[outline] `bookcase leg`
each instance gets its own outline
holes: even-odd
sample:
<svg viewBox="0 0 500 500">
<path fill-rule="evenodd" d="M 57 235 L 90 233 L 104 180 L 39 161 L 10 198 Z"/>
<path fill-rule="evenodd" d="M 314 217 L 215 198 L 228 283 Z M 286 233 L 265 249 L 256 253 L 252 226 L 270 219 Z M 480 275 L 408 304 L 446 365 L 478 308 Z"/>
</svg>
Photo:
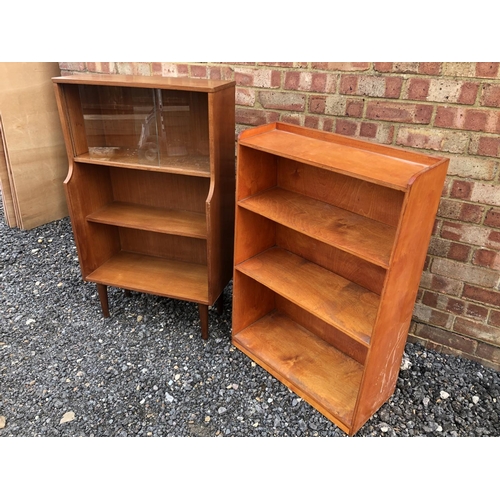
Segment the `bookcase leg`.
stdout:
<svg viewBox="0 0 500 500">
<path fill-rule="evenodd" d="M 109 307 L 108 302 L 107 285 L 97 284 L 97 288 L 104 318 L 105 317 L 109 317 Z"/>
<path fill-rule="evenodd" d="M 222 315 L 224 309 L 223 305 L 224 299 L 224 292 L 222 292 L 215 304 L 218 315 Z"/>
<path fill-rule="evenodd" d="M 200 320 L 202 335 L 202 339 L 207 340 L 208 338 L 208 305 L 198 304 Z"/>
<path fill-rule="evenodd" d="M 124 293 L 125 297 L 131 297 L 131 293 L 130 290 L 124 289 Z"/>
</svg>

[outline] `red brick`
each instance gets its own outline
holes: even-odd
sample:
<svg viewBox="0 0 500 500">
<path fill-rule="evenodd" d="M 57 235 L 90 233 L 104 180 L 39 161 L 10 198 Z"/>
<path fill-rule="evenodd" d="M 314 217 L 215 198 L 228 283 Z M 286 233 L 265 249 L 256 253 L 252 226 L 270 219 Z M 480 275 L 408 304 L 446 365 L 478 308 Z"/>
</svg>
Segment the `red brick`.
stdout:
<svg viewBox="0 0 500 500">
<path fill-rule="evenodd" d="M 484 366 L 490 367 L 495 370 L 500 372 L 500 348 L 492 345 L 481 342 L 479 341 L 477 349 L 475 353 L 476 359 Z"/>
<path fill-rule="evenodd" d="M 482 110 L 468 109 L 465 113 L 465 117 L 463 127 L 459 127 L 467 130 L 478 131 L 484 131 L 491 132 L 491 130 L 488 130 L 488 115 L 486 111 Z"/>
<path fill-rule="evenodd" d="M 500 107 L 500 84 L 484 84 L 480 102 L 482 106 L 495 107 Z"/>
<path fill-rule="evenodd" d="M 476 77 L 494 78 L 498 75 L 499 63 L 497 62 L 488 63 L 483 62 L 476 63 Z"/>
<path fill-rule="evenodd" d="M 430 84 L 430 80 L 428 79 L 412 78 L 409 83 L 408 95 L 408 99 L 415 100 L 425 100 L 428 96 Z"/>
<path fill-rule="evenodd" d="M 191 77 L 196 78 L 207 78 L 207 67 L 205 66 L 195 65 L 191 65 Z"/>
<path fill-rule="evenodd" d="M 449 107 L 439 106 L 437 109 L 436 115 L 434 121 L 434 125 L 438 127 L 454 128 L 458 128 L 456 125 L 458 118 L 458 114 L 463 112 L 458 108 L 453 108 Z"/>
<path fill-rule="evenodd" d="M 357 93 L 359 77 L 358 75 L 341 75 L 339 91 L 342 94 L 352 95 L 356 95 Z"/>
<path fill-rule="evenodd" d="M 280 120 L 282 122 L 283 122 L 295 125 L 302 125 L 302 118 L 300 114 L 289 114 L 285 113 L 281 115 Z"/>
<path fill-rule="evenodd" d="M 441 63 L 437 62 L 430 62 L 426 63 L 422 62 L 418 64 L 418 73 L 420 74 L 433 75 L 439 75 L 441 72 Z"/>
<path fill-rule="evenodd" d="M 401 91 L 403 83 L 403 79 L 400 77 L 386 77 L 386 85 L 385 98 L 399 98 L 401 94 Z"/>
<path fill-rule="evenodd" d="M 471 248 L 469 246 L 456 243 L 451 243 L 449 251 L 447 255 L 448 258 L 459 261 L 464 262 L 468 260 Z"/>
<path fill-rule="evenodd" d="M 415 335 L 424 339 L 427 339 L 437 343 L 457 350 L 457 351 L 469 353 L 474 353 L 477 347 L 477 343 L 475 340 L 457 335 L 445 330 L 428 325 L 422 324 L 418 324 L 415 333 Z"/>
<path fill-rule="evenodd" d="M 498 245 L 496 244 L 500 243 L 500 232 L 495 231 L 491 231 L 488 238 L 488 242 L 492 243 L 490 244 L 492 245 L 487 245 L 495 248 L 498 248 Z"/>
<path fill-rule="evenodd" d="M 447 298 L 446 306 L 446 310 L 457 315 L 459 315 L 463 313 L 465 309 L 465 303 L 462 301 L 457 299 L 451 298 Z"/>
<path fill-rule="evenodd" d="M 451 197 L 460 199 L 469 200 L 471 196 L 473 187 L 473 183 L 468 181 L 454 180 L 452 186 L 451 193 Z"/>
<path fill-rule="evenodd" d="M 500 156 L 500 138 L 484 136 L 479 138 L 479 141 L 477 149 L 477 154 L 488 156 Z"/>
<path fill-rule="evenodd" d="M 312 96 L 309 100 L 309 111 L 312 113 L 324 114 L 326 109 L 326 98 L 323 96 Z"/>
<path fill-rule="evenodd" d="M 361 122 L 360 132 L 360 136 L 370 138 L 374 138 L 376 137 L 377 129 L 377 124 L 374 123 L 364 122 L 362 124 Z"/>
<path fill-rule="evenodd" d="M 387 62 L 382 62 L 380 63 L 374 63 L 374 68 L 376 71 L 383 72 L 392 72 L 393 67 L 393 63 Z"/>
<path fill-rule="evenodd" d="M 358 100 L 348 99 L 346 103 L 346 116 L 353 117 L 362 117 L 364 104 L 362 100 L 356 99 Z"/>
<path fill-rule="evenodd" d="M 465 82 L 462 86 L 458 100 L 458 103 L 463 104 L 467 104 L 471 105 L 475 103 L 477 96 L 479 85 L 475 83 L 469 82 Z"/>
<path fill-rule="evenodd" d="M 436 308 L 438 303 L 438 297 L 437 293 L 429 291 L 425 291 L 423 294 L 422 299 L 422 303 L 430 307 Z"/>
<path fill-rule="evenodd" d="M 500 292 L 489 290 L 475 286 L 467 284 L 465 284 L 462 294 L 462 297 L 468 299 L 476 301 L 485 304 L 490 304 L 497 307 L 500 307 Z"/>
<path fill-rule="evenodd" d="M 162 63 L 160 62 L 154 62 L 152 63 L 151 64 L 151 69 L 152 75 L 162 76 Z"/>
<path fill-rule="evenodd" d="M 270 111 L 266 111 L 257 109 L 236 108 L 236 123 L 255 126 L 277 121 L 279 120 L 279 113 Z"/>
<path fill-rule="evenodd" d="M 480 323 L 460 317 L 457 317 L 455 321 L 453 329 L 458 333 L 487 342 L 498 343 L 500 332 L 498 328 Z"/>
<path fill-rule="evenodd" d="M 323 130 L 331 132 L 333 131 L 334 119 L 327 117 L 321 117 L 317 116 L 305 115 L 304 126 L 315 129 L 319 130 Z"/>
<path fill-rule="evenodd" d="M 383 101 L 375 101 L 368 104 L 365 118 L 377 120 L 383 120 L 406 123 L 410 123 L 429 124 L 431 119 L 432 111 L 432 106 L 428 105 L 405 104 L 399 103 L 391 103 Z"/>
<path fill-rule="evenodd" d="M 475 251 L 472 262 L 477 265 L 494 269 L 500 270 L 500 253 L 496 251 L 484 249 L 479 249 Z"/>
<path fill-rule="evenodd" d="M 488 322 L 490 324 L 493 326 L 495 326 L 500 327 L 500 311 L 492 310 L 491 309 L 490 316 Z"/>
<path fill-rule="evenodd" d="M 489 310 L 484 307 L 474 304 L 468 303 L 467 308 L 466 315 L 472 318 L 475 318 L 479 320 L 486 320 Z"/>
<path fill-rule="evenodd" d="M 335 132 L 344 135 L 350 136 L 354 136 L 356 133 L 357 127 L 357 123 L 348 120 L 338 119 L 336 122 Z"/>
<path fill-rule="evenodd" d="M 298 90 L 300 87 L 301 73 L 297 71 L 290 71 L 286 72 L 285 77 L 284 88 L 288 90 Z"/>
<path fill-rule="evenodd" d="M 484 224 L 488 226 L 500 228 L 500 209 L 496 209 L 492 208 L 488 212 L 485 218 Z"/>
</svg>

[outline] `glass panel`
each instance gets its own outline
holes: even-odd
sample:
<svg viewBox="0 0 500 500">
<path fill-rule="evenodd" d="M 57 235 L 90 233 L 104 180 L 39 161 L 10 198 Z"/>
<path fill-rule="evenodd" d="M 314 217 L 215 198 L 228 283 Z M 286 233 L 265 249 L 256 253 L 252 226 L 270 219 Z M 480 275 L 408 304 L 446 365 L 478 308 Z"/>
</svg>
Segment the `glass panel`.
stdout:
<svg viewBox="0 0 500 500">
<path fill-rule="evenodd" d="M 80 93 L 89 152 L 90 157 L 117 162 L 132 163 L 209 171 L 208 102 L 207 94 L 195 92 L 106 86 L 80 85 Z"/>
</svg>

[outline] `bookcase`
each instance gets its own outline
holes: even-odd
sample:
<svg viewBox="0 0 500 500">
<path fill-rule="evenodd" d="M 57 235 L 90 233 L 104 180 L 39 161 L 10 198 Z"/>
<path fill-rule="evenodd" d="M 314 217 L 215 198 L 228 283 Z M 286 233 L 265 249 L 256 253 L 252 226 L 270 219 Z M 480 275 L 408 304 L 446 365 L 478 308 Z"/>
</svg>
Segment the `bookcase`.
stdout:
<svg viewBox="0 0 500 500">
<path fill-rule="evenodd" d="M 328 418 L 349 435 L 355 434 L 392 394 L 395 387 L 429 242 L 446 175 L 449 160 L 316 130 L 282 123 L 273 123 L 245 130 L 238 138 L 233 295 L 232 343 L 243 352 Z"/>
<path fill-rule="evenodd" d="M 223 290 L 232 277 L 234 234 L 235 148 L 235 82 L 197 79 L 87 74 L 75 74 L 52 78 L 69 161 L 69 169 L 64 185 L 83 279 L 97 284 L 103 314 L 109 317 L 108 286 L 173 298 L 198 304 L 202 337 L 208 339 L 208 307 L 215 305 L 221 311 Z"/>
</svg>

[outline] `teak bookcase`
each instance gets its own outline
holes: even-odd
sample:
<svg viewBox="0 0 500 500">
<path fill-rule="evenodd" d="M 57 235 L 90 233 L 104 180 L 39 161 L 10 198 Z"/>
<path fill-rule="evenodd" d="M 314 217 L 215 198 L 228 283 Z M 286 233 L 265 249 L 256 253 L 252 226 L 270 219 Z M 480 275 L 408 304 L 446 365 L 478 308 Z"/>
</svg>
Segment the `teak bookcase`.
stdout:
<svg viewBox="0 0 500 500">
<path fill-rule="evenodd" d="M 246 130 L 238 138 L 232 340 L 233 344 L 350 435 L 354 435 L 394 392 L 412 313 L 449 160 L 406 151 L 334 134 L 282 123 L 275 123 Z"/>
<path fill-rule="evenodd" d="M 109 316 L 107 287 L 110 286 L 198 303 L 202 337 L 208 339 L 208 307 L 216 303 L 220 313 L 223 290 L 232 277 L 234 233 L 235 145 L 235 82 L 197 79 L 106 75 L 74 75 L 53 78 L 69 161 L 69 171 L 64 184 L 83 280 L 96 283 L 104 316 Z"/>
</svg>

